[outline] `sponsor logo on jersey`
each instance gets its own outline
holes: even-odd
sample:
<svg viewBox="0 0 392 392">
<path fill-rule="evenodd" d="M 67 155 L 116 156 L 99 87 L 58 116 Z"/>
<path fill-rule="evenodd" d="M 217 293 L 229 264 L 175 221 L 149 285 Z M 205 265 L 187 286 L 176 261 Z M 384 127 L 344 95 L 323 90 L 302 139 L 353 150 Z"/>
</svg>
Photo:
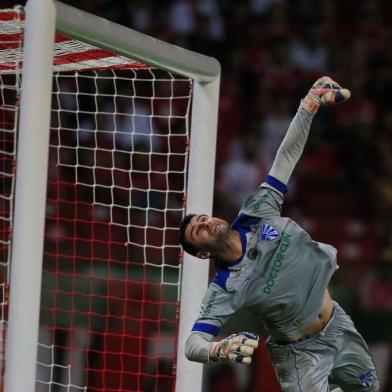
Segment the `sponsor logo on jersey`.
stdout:
<svg viewBox="0 0 392 392">
<path fill-rule="evenodd" d="M 202 306 L 201 315 L 201 317 L 207 317 L 209 314 L 211 310 L 212 306 L 215 301 L 217 294 L 218 294 L 217 291 L 213 291 L 206 305 Z"/>
<path fill-rule="evenodd" d="M 263 224 L 261 231 L 260 236 L 261 241 L 269 241 L 274 240 L 279 237 L 279 234 L 277 230 L 272 226 L 268 224 Z"/>
<path fill-rule="evenodd" d="M 269 189 L 262 188 L 261 191 L 262 195 L 259 199 L 255 199 L 254 193 L 249 197 L 245 203 L 245 208 L 249 208 L 251 210 L 255 213 L 259 212 L 266 199 L 271 195 L 271 190 Z M 260 189 L 257 193 L 258 196 L 260 191 Z"/>
<path fill-rule="evenodd" d="M 366 373 L 362 374 L 361 374 L 357 377 L 362 386 L 366 387 L 370 387 L 373 383 L 374 377 L 373 373 L 371 370 Z"/>
<path fill-rule="evenodd" d="M 272 265 L 268 273 L 264 287 L 263 292 L 267 294 L 270 294 L 280 271 L 283 263 L 284 263 L 287 250 L 289 247 L 291 241 L 291 237 L 288 233 L 283 233 L 282 239 L 277 253 L 275 257 L 272 262 Z"/>
</svg>

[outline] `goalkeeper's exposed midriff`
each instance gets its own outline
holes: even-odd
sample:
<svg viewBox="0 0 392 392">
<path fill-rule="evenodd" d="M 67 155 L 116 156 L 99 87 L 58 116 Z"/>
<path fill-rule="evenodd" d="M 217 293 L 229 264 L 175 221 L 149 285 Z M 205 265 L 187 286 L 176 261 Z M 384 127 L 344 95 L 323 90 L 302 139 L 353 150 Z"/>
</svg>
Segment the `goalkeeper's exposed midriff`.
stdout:
<svg viewBox="0 0 392 392">
<path fill-rule="evenodd" d="M 333 311 L 333 303 L 330 295 L 328 290 L 326 290 L 320 311 L 316 319 L 308 327 L 301 331 L 301 333 L 294 337 L 293 336 L 292 342 L 296 342 L 300 340 L 315 334 L 323 330 L 328 323 L 331 319 Z"/>
<path fill-rule="evenodd" d="M 280 216 L 288 182 L 305 146 L 313 119 L 320 107 L 346 102 L 350 97 L 350 92 L 328 77 L 322 77 L 315 82 L 303 99 L 277 152 L 269 173 L 262 184 L 244 201 L 237 217 L 232 224 L 221 219 L 203 214 L 188 214 L 180 224 L 180 240 L 185 251 L 202 259 L 214 259 L 216 266 L 216 275 L 210 284 L 204 297 L 199 316 L 194 325 L 186 343 L 185 354 L 189 360 L 205 363 L 222 360 L 250 364 L 254 353 L 258 346 L 258 336 L 248 332 L 241 332 L 213 341 L 229 317 L 242 308 L 247 308 L 262 320 L 264 328 L 268 333 L 267 347 L 280 384 L 283 391 L 329 391 L 329 381 L 338 385 L 346 391 L 379 391 L 379 383 L 374 363 L 367 346 L 351 320 L 338 303 L 332 300 L 328 291 L 329 281 L 337 269 L 336 249 L 330 245 L 314 241 L 306 231 L 292 219 Z M 362 383 L 360 375 L 369 375 L 366 383 Z"/>
</svg>

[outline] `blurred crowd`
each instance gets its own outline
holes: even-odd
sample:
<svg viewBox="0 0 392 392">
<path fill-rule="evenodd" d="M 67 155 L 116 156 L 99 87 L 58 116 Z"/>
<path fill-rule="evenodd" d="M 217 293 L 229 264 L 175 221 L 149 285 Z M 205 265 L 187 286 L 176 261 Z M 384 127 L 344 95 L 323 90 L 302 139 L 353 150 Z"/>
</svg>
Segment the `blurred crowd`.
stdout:
<svg viewBox="0 0 392 392">
<path fill-rule="evenodd" d="M 284 213 L 295 217 L 320 241 L 330 242 L 339 248 L 343 272 L 335 283 L 336 289 L 349 302 L 367 312 L 392 310 L 391 276 L 392 272 L 392 232 L 391 228 L 392 204 L 392 115 L 388 109 L 392 101 L 389 92 L 392 82 L 392 57 L 388 48 L 392 38 L 392 30 L 389 26 L 392 15 L 392 5 L 385 1 L 366 0 L 359 4 L 353 1 L 312 1 L 255 0 L 241 1 L 217 0 L 109 1 L 102 0 L 93 2 L 66 1 L 70 4 L 167 41 L 217 58 L 222 66 L 222 75 L 216 172 L 215 214 L 230 220 L 234 218 L 245 196 L 256 187 L 270 167 L 276 150 L 302 97 L 317 77 L 326 73 L 352 90 L 352 99 L 344 106 L 321 111 L 314 122 L 308 146 L 291 182 Z"/>
<path fill-rule="evenodd" d="M 217 58 L 222 66 L 214 208 L 214 214 L 230 221 L 234 219 L 245 196 L 259 184 L 268 171 L 280 142 L 286 131 L 302 97 L 319 76 L 329 75 L 352 91 L 352 99 L 340 107 L 321 110 L 314 121 L 307 147 L 290 183 L 283 213 L 295 219 L 307 229 L 315 240 L 329 243 L 338 248 L 339 271 L 332 280 L 332 290 L 335 298 L 352 314 L 357 326 L 372 347 L 384 381 L 384 391 L 392 390 L 392 126 L 392 94 L 392 55 L 389 49 L 392 38 L 392 3 L 385 0 L 342 1 L 334 0 L 131 0 L 67 0 L 66 3 L 174 44 Z"/>
<path fill-rule="evenodd" d="M 245 196 L 257 186 L 268 171 L 280 142 L 302 97 L 317 77 L 327 74 L 352 91 L 352 99 L 343 106 L 321 111 L 314 122 L 307 147 L 290 183 L 284 213 L 299 221 L 318 241 L 330 243 L 338 248 L 340 269 L 332 283 L 333 294 L 353 315 L 360 330 L 377 350 L 385 377 L 392 374 L 390 347 L 392 335 L 392 115 L 390 111 L 392 79 L 392 56 L 389 47 L 392 37 L 392 4 L 387 1 L 366 0 L 362 1 L 260 0 L 235 1 L 225 0 L 145 0 L 123 1 L 99 0 L 95 1 L 67 1 L 67 3 L 177 45 L 217 58 L 222 66 L 214 211 L 215 215 L 233 220 Z"/>
</svg>

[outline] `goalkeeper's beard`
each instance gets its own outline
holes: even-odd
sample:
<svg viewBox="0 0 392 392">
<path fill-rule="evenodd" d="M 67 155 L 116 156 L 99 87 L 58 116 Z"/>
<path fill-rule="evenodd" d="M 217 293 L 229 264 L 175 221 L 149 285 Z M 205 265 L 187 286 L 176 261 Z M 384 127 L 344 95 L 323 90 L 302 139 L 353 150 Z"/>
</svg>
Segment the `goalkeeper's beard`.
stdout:
<svg viewBox="0 0 392 392">
<path fill-rule="evenodd" d="M 234 230 L 228 225 L 224 230 L 220 231 L 216 237 L 214 242 L 210 244 L 205 245 L 203 250 L 209 252 L 213 258 L 219 258 L 222 254 L 227 252 L 227 250 L 231 248 L 233 242 L 238 233 Z"/>
</svg>

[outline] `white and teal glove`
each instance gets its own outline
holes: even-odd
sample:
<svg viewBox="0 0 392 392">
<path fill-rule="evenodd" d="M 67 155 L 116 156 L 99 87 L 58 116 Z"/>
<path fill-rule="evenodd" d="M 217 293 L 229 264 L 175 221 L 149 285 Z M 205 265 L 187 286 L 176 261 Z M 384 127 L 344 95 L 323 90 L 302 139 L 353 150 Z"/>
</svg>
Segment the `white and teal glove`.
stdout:
<svg viewBox="0 0 392 392">
<path fill-rule="evenodd" d="M 259 337 L 252 333 L 246 332 L 242 332 L 237 334 L 233 334 L 222 340 L 217 342 L 212 342 L 209 348 L 209 359 L 213 361 L 224 360 L 246 364 L 250 364 L 252 361 L 252 357 L 254 351 L 258 346 Z"/>
</svg>

